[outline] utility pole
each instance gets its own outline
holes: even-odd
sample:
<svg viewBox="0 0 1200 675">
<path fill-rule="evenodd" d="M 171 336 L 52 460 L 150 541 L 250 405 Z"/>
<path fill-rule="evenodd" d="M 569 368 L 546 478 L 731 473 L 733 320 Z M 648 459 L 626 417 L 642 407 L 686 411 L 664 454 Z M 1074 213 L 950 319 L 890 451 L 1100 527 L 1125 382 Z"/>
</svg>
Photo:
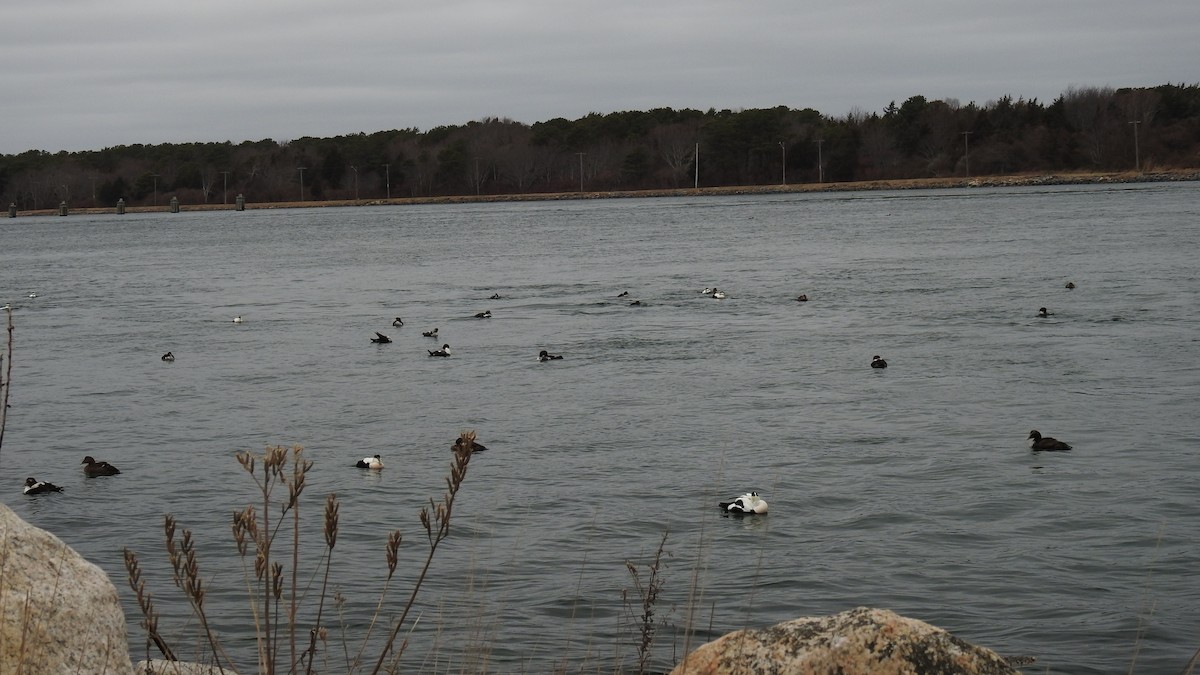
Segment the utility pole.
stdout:
<svg viewBox="0 0 1200 675">
<path fill-rule="evenodd" d="M 1142 121 L 1131 121 L 1130 123 L 1133 127 L 1134 135 L 1135 159 L 1135 171 L 1140 171 L 1140 155 L 1139 150 L 1138 127 Z"/>
<path fill-rule="evenodd" d="M 300 201 L 303 202 L 304 200 L 304 192 L 303 173 L 306 167 L 298 167 L 300 183 Z"/>
<path fill-rule="evenodd" d="M 694 165 L 695 172 L 694 185 L 694 189 L 698 189 L 698 178 L 699 170 L 698 157 L 699 145 L 697 142 L 695 146 Z"/>
<path fill-rule="evenodd" d="M 814 142 L 816 142 L 818 146 L 818 160 L 819 184 L 824 182 L 823 176 L 823 172 L 822 149 L 823 139 L 818 139 Z"/>
<path fill-rule="evenodd" d="M 970 178 L 969 161 L 969 135 L 974 132 L 969 131 L 961 132 L 964 137 L 964 164 L 966 177 Z"/>
<path fill-rule="evenodd" d="M 786 143 L 780 140 L 779 144 L 782 153 L 781 174 L 781 185 L 786 186 Z"/>
<path fill-rule="evenodd" d="M 384 164 L 385 170 L 386 197 L 390 200 L 390 164 Z"/>
</svg>

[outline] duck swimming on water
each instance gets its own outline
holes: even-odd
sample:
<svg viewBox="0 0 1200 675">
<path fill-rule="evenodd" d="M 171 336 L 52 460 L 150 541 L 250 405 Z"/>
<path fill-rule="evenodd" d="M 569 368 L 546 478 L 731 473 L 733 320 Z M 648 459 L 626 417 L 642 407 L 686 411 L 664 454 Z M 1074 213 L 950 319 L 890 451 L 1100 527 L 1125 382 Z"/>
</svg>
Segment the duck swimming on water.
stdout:
<svg viewBox="0 0 1200 675">
<path fill-rule="evenodd" d="M 51 483 L 43 481 L 39 481 L 32 477 L 28 477 L 22 492 L 27 495 L 33 495 L 44 494 L 54 492 L 61 492 L 62 488 Z"/>
<path fill-rule="evenodd" d="M 1069 451 L 1073 447 L 1066 443 L 1050 437 L 1044 437 L 1036 430 L 1032 430 L 1027 438 L 1031 441 L 1031 449 L 1035 451 Z"/>
<path fill-rule="evenodd" d="M 480 452 L 488 450 L 488 448 L 482 444 L 476 441 L 472 437 L 470 445 L 472 452 Z M 461 437 L 454 441 L 451 447 L 451 450 L 457 452 L 463 449 L 466 441 Z"/>
<path fill-rule="evenodd" d="M 174 362 L 175 358 L 172 352 L 168 351 L 168 352 L 162 355 L 161 360 L 165 362 Z"/>
<path fill-rule="evenodd" d="M 429 337 L 434 338 L 438 337 L 438 328 L 435 328 L 430 331 L 421 332 L 424 337 Z"/>
<path fill-rule="evenodd" d="M 768 510 L 767 502 L 760 497 L 757 492 L 749 492 L 729 502 L 720 502 L 719 506 L 725 513 L 740 514 L 766 514 Z"/>
<path fill-rule="evenodd" d="M 83 470 L 86 475 L 90 477 L 107 476 L 117 475 L 121 473 L 119 469 L 105 461 L 96 461 L 90 456 L 85 456 L 80 464 L 85 465 Z"/>
<path fill-rule="evenodd" d="M 376 337 L 372 337 L 371 340 L 372 343 L 382 344 L 391 343 L 392 341 L 389 337 L 379 332 L 375 332 Z"/>
<path fill-rule="evenodd" d="M 434 357 L 434 356 L 441 357 L 447 357 L 451 355 L 450 344 L 443 344 L 442 348 L 438 350 L 428 350 L 429 356 Z"/>
<path fill-rule="evenodd" d="M 549 354 L 546 350 L 540 350 L 538 357 L 539 361 L 560 360 L 564 357 L 560 355 Z"/>
<path fill-rule="evenodd" d="M 404 325 L 403 319 L 397 315 L 392 323 L 392 327 L 400 327 Z"/>
<path fill-rule="evenodd" d="M 364 468 L 374 470 L 379 470 L 384 468 L 380 455 L 378 453 L 372 457 L 367 457 L 357 462 L 355 466 L 358 468 Z"/>
<path fill-rule="evenodd" d="M 871 364 L 870 364 L 872 368 L 880 369 L 889 367 L 887 363 L 880 355 L 875 355 L 872 359 Z"/>
</svg>

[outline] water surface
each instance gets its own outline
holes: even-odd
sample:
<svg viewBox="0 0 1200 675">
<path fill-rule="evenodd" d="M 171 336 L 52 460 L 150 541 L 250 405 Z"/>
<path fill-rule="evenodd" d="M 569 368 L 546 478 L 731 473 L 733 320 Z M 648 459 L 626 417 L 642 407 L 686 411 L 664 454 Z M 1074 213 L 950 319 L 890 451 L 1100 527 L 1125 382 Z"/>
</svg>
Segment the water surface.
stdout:
<svg viewBox="0 0 1200 675">
<path fill-rule="evenodd" d="M 193 645 L 163 551 L 162 514 L 171 513 L 196 533 L 211 591 L 207 606 L 242 665 L 253 671 L 242 568 L 231 543 L 229 516 L 256 496 L 233 454 L 273 444 L 302 445 L 311 460 L 303 553 L 311 563 L 321 555 L 320 500 L 332 491 L 343 501 L 333 573 L 351 632 L 361 631 L 378 601 L 388 531 L 405 533 L 400 567 L 383 612 L 398 615 L 425 550 L 416 512 L 444 489 L 451 440 L 472 428 L 491 450 L 473 458 L 448 539 L 420 596 L 405 671 L 627 670 L 636 662 L 636 623 L 621 591 L 634 588 L 626 560 L 645 567 L 668 532 L 655 663 L 664 668 L 687 647 L 739 628 L 870 605 L 922 619 L 1003 654 L 1036 654 L 1035 673 L 1113 673 L 1148 673 L 1180 670 L 1200 643 L 1197 479 L 1199 354 L 1195 251 L 1200 249 L 1196 185 L 1066 187 L 26 218 L 1 223 L 0 301 L 16 306 L 12 403 L 0 466 L 3 500 L 23 518 L 58 535 L 110 574 L 127 604 L 132 652 L 146 651 L 122 563 L 122 546 L 139 552 L 169 636 Z M 753 488 L 772 504 L 765 519 L 722 518 L 714 504 Z M 1030 453 L 1024 437 L 1034 428 L 1074 444 L 1071 453 Z M 87 453 L 122 467 L 119 478 L 85 479 L 77 463 Z M 28 474 L 64 486 L 60 495 L 27 499 L 19 489 Z M 355 460 L 379 452 L 388 466 L 378 475 L 352 468 Z M 334 642 L 328 672 L 344 670 L 340 642 Z M 453 346 L 448 360 L 426 356 L 444 341 Z M 563 361 L 537 363 L 540 348 L 565 355 Z M 708 285 L 729 293 L 720 302 L 698 293 Z M 884 372 L 867 367 L 874 353 L 890 361 Z M 370 344 L 374 330 L 392 335 L 392 345 Z"/>
</svg>

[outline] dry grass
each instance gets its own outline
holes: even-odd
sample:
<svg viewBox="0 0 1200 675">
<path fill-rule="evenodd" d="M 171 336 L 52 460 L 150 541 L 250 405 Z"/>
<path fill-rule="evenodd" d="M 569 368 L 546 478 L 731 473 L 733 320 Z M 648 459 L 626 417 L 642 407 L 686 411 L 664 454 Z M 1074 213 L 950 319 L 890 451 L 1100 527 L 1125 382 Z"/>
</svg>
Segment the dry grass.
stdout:
<svg viewBox="0 0 1200 675">
<path fill-rule="evenodd" d="M 658 629 L 666 623 L 666 618 L 655 618 L 656 608 L 661 590 L 665 584 L 665 580 L 661 575 L 664 555 L 671 555 L 664 550 L 668 532 L 664 531 L 652 560 L 646 567 L 644 580 L 638 566 L 627 560 L 626 567 L 632 579 L 634 592 L 640 613 L 634 616 L 634 624 L 638 630 L 637 650 L 638 654 L 637 671 L 640 675 L 647 672 L 652 653 L 652 649 Z M 636 612 L 628 591 L 622 591 L 622 599 L 628 613 L 632 615 Z"/>
<path fill-rule="evenodd" d="M 336 672 L 398 672 L 409 639 L 401 634 L 414 626 L 408 619 L 440 544 L 449 536 L 455 498 L 464 481 L 474 448 L 475 432 L 464 432 L 461 449 L 456 450 L 441 501 L 432 500 L 418 515 L 428 543 L 427 555 L 398 618 L 391 622 L 377 655 L 365 656 L 374 632 L 382 621 L 384 605 L 398 562 L 403 538 L 398 529 L 389 534 L 385 548 L 387 575 L 370 622 L 363 635 L 350 638 L 342 621 L 342 662 L 330 667 L 331 653 L 327 647 L 331 627 L 325 623 L 327 600 L 340 609 L 344 599 L 330 590 L 329 570 L 338 535 L 339 500 L 331 493 L 324 501 L 323 531 L 325 547 L 315 570 L 305 571 L 300 560 L 300 522 L 301 498 L 312 463 L 304 459 L 302 447 L 268 447 L 261 457 L 245 451 L 238 454 L 238 462 L 257 485 L 262 503 L 247 506 L 233 515 L 232 536 L 242 563 L 250 617 L 254 626 L 257 656 L 254 670 L 263 674 L 317 672 L 316 661 Z M 204 603 L 207 591 L 191 530 L 179 528 L 173 516 L 164 518 L 164 534 L 174 582 L 187 599 L 213 665 L 242 671 L 225 650 L 207 615 Z M 167 660 L 175 660 L 175 652 L 158 629 L 158 618 L 142 577 L 136 553 L 125 550 L 125 564 L 149 640 Z M 302 576 L 321 579 L 311 620 L 301 618 L 301 604 L 307 596 L 301 592 L 299 581 Z"/>
<path fill-rule="evenodd" d="M 2 450 L 4 434 L 9 406 L 10 383 L 11 381 L 14 326 L 12 318 L 12 307 L 6 306 L 4 311 L 6 315 L 6 352 L 4 356 L 0 356 L 0 448 Z"/>
</svg>

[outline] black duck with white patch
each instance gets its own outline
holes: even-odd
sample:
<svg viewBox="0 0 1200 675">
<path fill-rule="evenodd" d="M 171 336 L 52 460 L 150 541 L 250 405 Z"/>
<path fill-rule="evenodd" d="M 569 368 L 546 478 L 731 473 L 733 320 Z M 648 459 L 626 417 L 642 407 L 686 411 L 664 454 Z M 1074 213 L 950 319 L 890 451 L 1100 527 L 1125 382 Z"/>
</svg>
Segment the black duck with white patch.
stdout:
<svg viewBox="0 0 1200 675">
<path fill-rule="evenodd" d="M 118 468 L 105 461 L 96 461 L 90 456 L 85 456 L 81 462 L 84 466 L 84 472 L 88 477 L 110 476 L 117 475 L 121 473 Z"/>
<path fill-rule="evenodd" d="M 27 495 L 36 495 L 62 491 L 62 488 L 49 482 L 39 481 L 32 477 L 28 477 L 22 492 Z"/>
</svg>

